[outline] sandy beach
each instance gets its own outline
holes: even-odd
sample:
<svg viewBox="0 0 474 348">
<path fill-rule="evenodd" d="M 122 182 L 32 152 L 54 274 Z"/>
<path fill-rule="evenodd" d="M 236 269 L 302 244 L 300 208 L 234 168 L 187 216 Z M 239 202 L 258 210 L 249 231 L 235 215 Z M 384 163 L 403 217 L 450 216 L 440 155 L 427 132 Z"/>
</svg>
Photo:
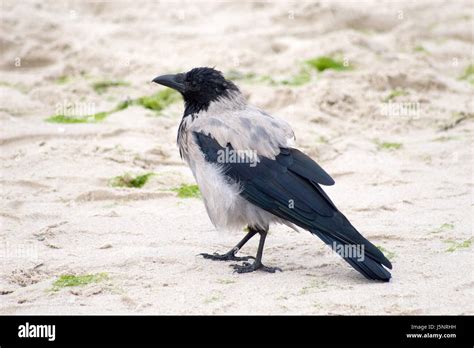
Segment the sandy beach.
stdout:
<svg viewBox="0 0 474 348">
<path fill-rule="evenodd" d="M 473 3 L 468 1 L 362 1 L 243 1 L 131 1 L 5 1 L 1 3 L 0 44 L 0 197 L 0 314 L 474 314 L 473 237 L 473 144 L 474 120 Z M 227 262 L 211 262 L 197 254 L 228 251 L 245 233 L 216 231 L 206 214 L 202 200 L 194 194 L 192 173 L 179 156 L 175 135 L 184 109 L 181 100 L 161 94 L 163 108 L 151 107 L 146 98 L 166 89 L 149 82 L 157 75 L 191 70 L 198 66 L 215 66 L 239 85 L 249 102 L 289 122 L 295 131 L 297 146 L 317 161 L 337 182 L 324 190 L 361 233 L 381 249 L 394 265 L 390 283 L 368 282 L 308 231 L 297 232 L 286 226 L 273 226 L 267 239 L 264 263 L 282 268 L 284 272 L 235 274 Z M 142 187 L 129 187 L 131 177 L 148 174 Z M 317 68 L 322 56 L 343 64 L 327 68 Z M 243 255 L 256 254 L 257 238 L 242 250 Z"/>
</svg>

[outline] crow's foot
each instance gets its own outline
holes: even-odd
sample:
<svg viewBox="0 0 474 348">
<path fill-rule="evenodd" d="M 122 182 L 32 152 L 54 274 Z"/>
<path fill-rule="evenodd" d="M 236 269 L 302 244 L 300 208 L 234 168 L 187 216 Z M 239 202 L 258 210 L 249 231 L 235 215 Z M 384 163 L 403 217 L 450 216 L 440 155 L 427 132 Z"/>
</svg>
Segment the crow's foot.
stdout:
<svg viewBox="0 0 474 348">
<path fill-rule="evenodd" d="M 225 254 L 220 254 L 216 253 L 212 254 L 202 253 L 198 255 L 205 257 L 203 258 L 218 261 L 247 261 L 250 259 L 254 259 L 254 257 L 250 256 L 239 257 L 235 255 L 236 251 L 232 250 Z"/>
<path fill-rule="evenodd" d="M 274 272 L 278 271 L 282 272 L 282 269 L 278 267 L 268 267 L 259 262 L 254 261 L 253 263 L 245 262 L 241 265 L 235 264 L 229 265 L 234 268 L 234 272 L 241 273 L 246 273 L 253 272 L 258 270 L 267 272 L 272 273 L 276 273 Z"/>
</svg>

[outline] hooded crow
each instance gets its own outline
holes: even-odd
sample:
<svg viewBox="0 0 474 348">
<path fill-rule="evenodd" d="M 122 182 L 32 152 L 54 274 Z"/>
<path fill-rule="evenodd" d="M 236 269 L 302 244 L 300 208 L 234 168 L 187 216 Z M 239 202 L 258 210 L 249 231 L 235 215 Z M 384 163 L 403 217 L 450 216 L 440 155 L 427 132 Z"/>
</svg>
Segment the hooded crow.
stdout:
<svg viewBox="0 0 474 348">
<path fill-rule="evenodd" d="M 263 247 L 271 223 L 282 223 L 294 228 L 300 227 L 319 237 L 353 267 L 367 278 L 374 280 L 389 281 L 391 275 L 384 266 L 391 269 L 392 265 L 379 249 L 362 236 L 336 207 L 320 185 L 333 185 L 334 181 L 318 164 L 293 146 L 294 134 L 289 124 L 247 103 L 239 88 L 232 82 L 225 79 L 222 73 L 212 68 L 202 67 L 183 73 L 156 77 L 153 82 L 169 87 L 181 93 L 185 106 L 184 114 L 178 129 L 177 141 L 181 157 L 187 162 L 200 189 L 207 212 L 216 229 L 241 229 L 246 226 L 249 232 L 235 247 L 225 254 L 200 254 L 207 259 L 216 260 L 245 261 L 240 264 L 231 265 L 239 274 L 259 270 L 270 272 L 281 271 L 278 267 L 269 267 L 262 264 Z M 256 257 L 237 257 L 237 252 L 257 233 L 260 239 Z"/>
</svg>

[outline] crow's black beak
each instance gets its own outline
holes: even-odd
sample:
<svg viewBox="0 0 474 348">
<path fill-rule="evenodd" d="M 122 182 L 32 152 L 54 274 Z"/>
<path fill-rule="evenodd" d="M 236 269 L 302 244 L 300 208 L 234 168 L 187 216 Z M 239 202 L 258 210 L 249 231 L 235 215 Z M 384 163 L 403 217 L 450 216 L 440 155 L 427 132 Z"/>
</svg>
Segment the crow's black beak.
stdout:
<svg viewBox="0 0 474 348">
<path fill-rule="evenodd" d="M 180 73 L 181 74 L 171 74 L 159 76 L 151 81 L 176 90 L 181 93 L 184 93 L 185 88 L 184 83 L 184 74 Z"/>
</svg>

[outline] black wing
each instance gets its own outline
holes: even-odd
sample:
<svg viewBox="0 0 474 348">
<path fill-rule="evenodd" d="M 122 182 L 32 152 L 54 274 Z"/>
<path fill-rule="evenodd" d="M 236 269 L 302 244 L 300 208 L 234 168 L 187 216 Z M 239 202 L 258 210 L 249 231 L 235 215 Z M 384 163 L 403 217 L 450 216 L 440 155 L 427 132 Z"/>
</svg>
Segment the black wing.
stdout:
<svg viewBox="0 0 474 348">
<path fill-rule="evenodd" d="M 350 245 L 362 246 L 365 253 L 362 261 L 359 257 L 341 255 L 352 266 L 368 278 L 388 281 L 391 275 L 380 264 L 391 268 L 392 266 L 379 249 L 362 236 L 338 210 L 323 190 L 318 184 L 333 185 L 334 181 L 322 168 L 307 156 L 295 149 L 289 148 L 282 148 L 280 154 L 273 160 L 263 157 L 259 157 L 259 163 L 253 166 L 248 163 L 219 163 L 224 168 L 224 172 L 229 179 L 240 183 L 242 190 L 241 195 L 251 203 L 275 215 L 307 230 L 321 238 L 324 242 L 332 247 Z M 195 132 L 195 140 L 208 162 L 218 163 L 219 152 L 225 150 L 217 141 L 210 136 Z M 232 146 L 228 143 L 227 149 L 232 151 Z"/>
</svg>

